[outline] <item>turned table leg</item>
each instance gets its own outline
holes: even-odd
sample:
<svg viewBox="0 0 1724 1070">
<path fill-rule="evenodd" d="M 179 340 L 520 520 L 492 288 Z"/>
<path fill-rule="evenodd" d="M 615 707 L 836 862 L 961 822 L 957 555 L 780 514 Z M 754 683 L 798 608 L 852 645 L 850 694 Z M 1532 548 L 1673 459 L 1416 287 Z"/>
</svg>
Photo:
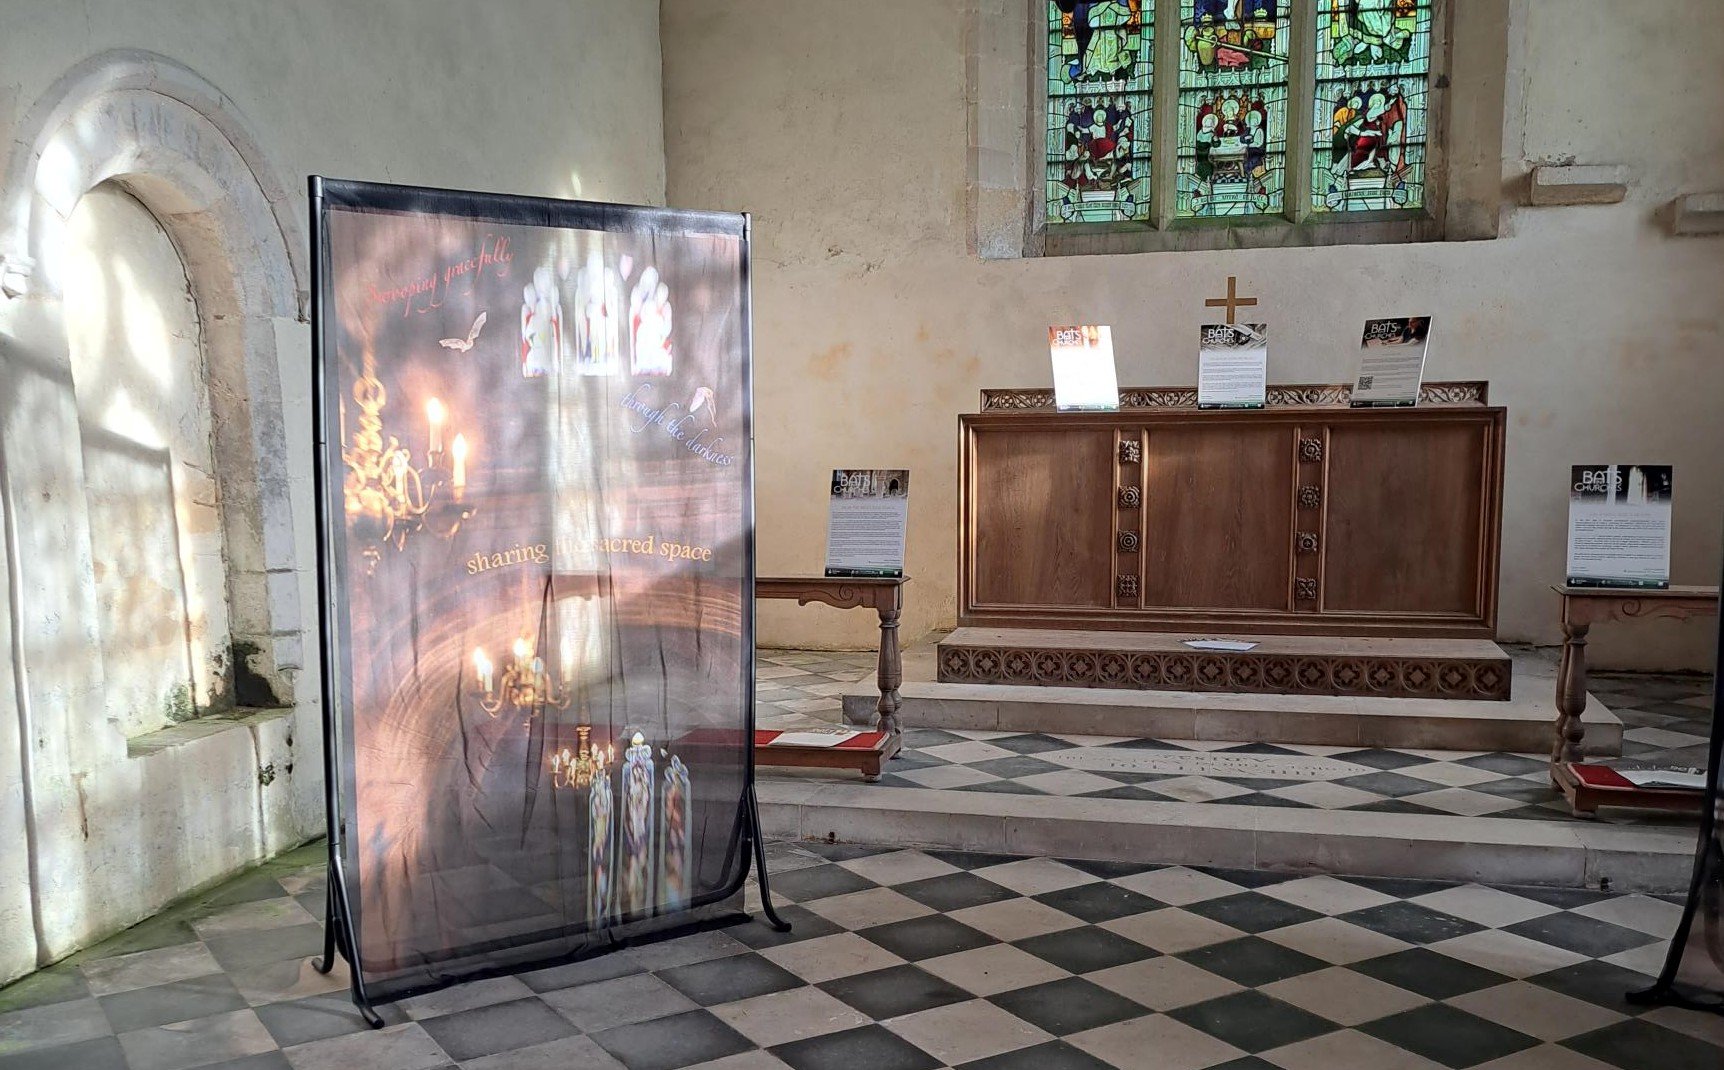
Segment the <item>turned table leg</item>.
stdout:
<svg viewBox="0 0 1724 1070">
<path fill-rule="evenodd" d="M 891 735 L 901 730 L 896 715 L 902 703 L 898 692 L 901 682 L 902 672 L 898 633 L 901 604 L 894 590 L 890 603 L 884 602 L 878 606 L 880 626 L 880 640 L 877 668 L 877 685 L 881 695 L 877 703 L 878 729 Z"/>
<path fill-rule="evenodd" d="M 1554 765 L 1581 761 L 1581 748 L 1585 730 L 1582 718 L 1587 700 L 1585 654 L 1589 624 L 1568 622 L 1566 615 L 1563 624 L 1564 641 L 1558 675 L 1556 702 L 1558 713 L 1552 759 Z"/>
</svg>

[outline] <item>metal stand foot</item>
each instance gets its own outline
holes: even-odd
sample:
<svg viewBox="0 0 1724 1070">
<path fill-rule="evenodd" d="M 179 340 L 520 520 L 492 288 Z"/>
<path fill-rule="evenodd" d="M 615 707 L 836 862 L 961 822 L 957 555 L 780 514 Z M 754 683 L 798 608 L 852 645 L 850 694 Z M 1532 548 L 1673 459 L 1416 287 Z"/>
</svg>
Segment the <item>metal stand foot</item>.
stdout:
<svg viewBox="0 0 1724 1070">
<path fill-rule="evenodd" d="M 336 952 L 336 927 L 334 916 L 333 886 L 327 879 L 327 868 L 326 871 L 326 908 L 324 926 L 324 946 L 321 960 L 312 963 L 318 973 L 327 975 L 334 967 Z"/>
<path fill-rule="evenodd" d="M 373 1029 L 381 1029 L 387 1024 L 376 1011 L 367 993 L 357 957 L 342 863 L 333 845 L 327 875 L 328 892 L 326 896 L 325 947 L 322 961 L 312 963 L 320 973 L 327 974 L 333 967 L 337 951 L 349 962 L 351 976 L 351 997 L 363 1020 Z"/>
<path fill-rule="evenodd" d="M 762 913 L 775 931 L 783 933 L 791 931 L 792 926 L 778 915 L 772 901 L 764 850 L 764 839 L 761 829 L 757 798 L 754 786 L 751 782 L 747 790 L 747 800 L 749 827 L 748 834 L 752 842 L 754 860 L 758 875 L 758 884 L 762 905 Z"/>
<path fill-rule="evenodd" d="M 1661 983 L 1656 983 L 1645 989 L 1633 990 L 1625 994 L 1625 998 L 1628 1003 L 1641 1006 L 1654 1005 L 1674 1006 L 1685 1009 L 1724 1015 L 1724 1003 L 1696 1000 L 1683 995 L 1672 987 Z"/>
</svg>

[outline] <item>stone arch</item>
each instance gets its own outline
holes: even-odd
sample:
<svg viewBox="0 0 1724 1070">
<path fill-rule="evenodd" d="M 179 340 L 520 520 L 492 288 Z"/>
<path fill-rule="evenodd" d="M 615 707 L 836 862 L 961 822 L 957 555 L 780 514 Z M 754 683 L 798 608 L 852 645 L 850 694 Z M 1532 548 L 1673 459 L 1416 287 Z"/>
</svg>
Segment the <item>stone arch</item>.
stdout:
<svg viewBox="0 0 1724 1070">
<path fill-rule="evenodd" d="M 106 182 L 118 185 L 137 199 L 164 225 L 185 265 L 197 304 L 214 417 L 213 432 L 228 557 L 228 593 L 235 648 L 250 653 L 235 680 L 242 705 L 291 701 L 291 680 L 281 672 L 301 665 L 301 619 L 278 336 L 281 321 L 303 321 L 309 287 L 305 245 L 295 202 L 273 173 L 234 103 L 197 73 L 165 57 L 139 50 L 117 50 L 92 57 L 65 74 L 26 114 L 7 165 L 0 214 L 0 299 L 63 299 L 58 260 L 68 218 L 86 192 Z"/>
</svg>

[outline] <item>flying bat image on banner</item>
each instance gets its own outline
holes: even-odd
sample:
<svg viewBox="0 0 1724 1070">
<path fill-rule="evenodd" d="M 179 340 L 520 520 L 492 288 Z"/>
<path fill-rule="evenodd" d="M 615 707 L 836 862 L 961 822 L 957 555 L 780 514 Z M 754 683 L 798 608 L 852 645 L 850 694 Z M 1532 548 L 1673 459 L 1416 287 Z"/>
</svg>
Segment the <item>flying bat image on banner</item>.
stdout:
<svg viewBox="0 0 1724 1070">
<path fill-rule="evenodd" d="M 352 963 L 361 1007 L 480 975 L 570 958 L 733 908 L 757 840 L 752 797 L 753 541 L 747 218 L 742 216 L 462 193 L 314 179 L 321 540 L 331 807 L 331 938 Z"/>
</svg>

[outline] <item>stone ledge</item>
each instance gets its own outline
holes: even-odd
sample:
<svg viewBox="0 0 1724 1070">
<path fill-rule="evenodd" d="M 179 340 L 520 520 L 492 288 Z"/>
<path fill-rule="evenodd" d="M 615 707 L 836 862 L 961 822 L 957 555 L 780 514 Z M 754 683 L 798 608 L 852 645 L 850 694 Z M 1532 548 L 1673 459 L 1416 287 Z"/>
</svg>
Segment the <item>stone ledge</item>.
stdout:
<svg viewBox="0 0 1724 1070">
<path fill-rule="evenodd" d="M 1530 186 L 1530 203 L 1535 206 L 1558 206 L 1619 203 L 1625 199 L 1630 173 L 1628 167 L 1617 165 L 1571 165 L 1540 165 L 1532 170 Z"/>
<path fill-rule="evenodd" d="M 26 295 L 36 267 L 34 259 L 19 253 L 0 255 L 0 293 L 9 298 L 18 298 Z"/>
<path fill-rule="evenodd" d="M 1680 236 L 1704 236 L 1724 233 L 1724 192 L 1688 194 L 1677 199 L 1672 206 L 1671 219 L 1671 233 Z"/>
<path fill-rule="evenodd" d="M 862 843 L 1132 862 L 1212 866 L 1278 872 L 1434 879 L 1499 884 L 1598 888 L 1602 882 L 1619 891 L 1676 892 L 1687 887 L 1696 836 L 1690 827 L 1636 827 L 1496 818 L 1478 818 L 1065 797 L 1026 796 L 763 777 L 758 788 L 763 827 L 767 836 L 795 840 Z"/>
<path fill-rule="evenodd" d="M 127 738 L 127 758 L 144 757 L 228 731 L 239 729 L 249 730 L 258 725 L 288 718 L 295 713 L 293 706 L 266 709 L 242 708 L 223 713 L 201 716 L 151 732 Z"/>
<path fill-rule="evenodd" d="M 1236 742 L 1276 742 L 1335 746 L 1544 753 L 1551 747 L 1555 715 L 1552 686 L 1528 687 L 1523 698 L 1513 702 L 1400 699 L 1371 700 L 1330 696 L 1278 696 L 939 683 L 910 680 L 900 686 L 899 722 L 908 728 L 1055 733 Z M 1596 697 L 1587 696 L 1585 753 L 1611 757 L 1621 753 L 1624 725 Z M 872 675 L 847 687 L 842 696 L 842 718 L 852 725 L 873 725 L 879 696 Z"/>
</svg>

